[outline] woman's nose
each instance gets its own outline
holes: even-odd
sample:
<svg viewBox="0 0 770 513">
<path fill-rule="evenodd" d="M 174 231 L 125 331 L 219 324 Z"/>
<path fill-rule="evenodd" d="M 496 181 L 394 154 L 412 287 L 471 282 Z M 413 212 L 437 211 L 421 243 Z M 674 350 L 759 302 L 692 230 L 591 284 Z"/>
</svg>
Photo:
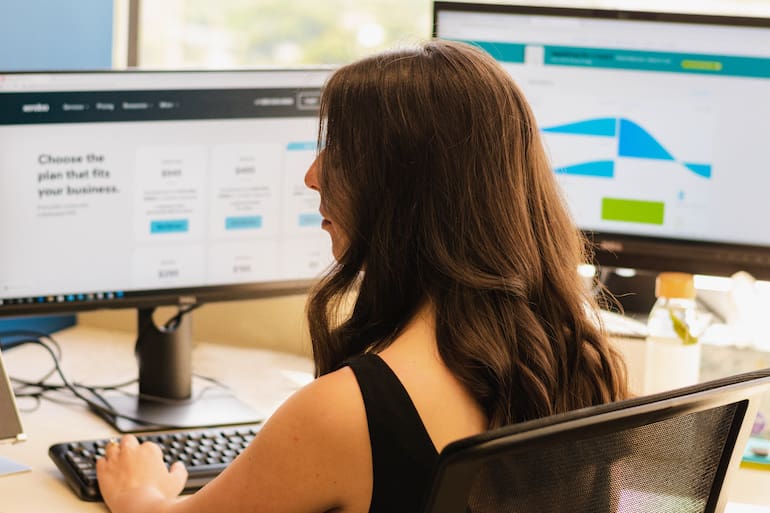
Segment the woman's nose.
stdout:
<svg viewBox="0 0 770 513">
<path fill-rule="evenodd" d="M 316 158 L 311 165 L 307 171 L 304 178 L 304 182 L 307 187 L 313 190 L 319 191 L 317 172 L 318 162 L 318 158 Z"/>
</svg>

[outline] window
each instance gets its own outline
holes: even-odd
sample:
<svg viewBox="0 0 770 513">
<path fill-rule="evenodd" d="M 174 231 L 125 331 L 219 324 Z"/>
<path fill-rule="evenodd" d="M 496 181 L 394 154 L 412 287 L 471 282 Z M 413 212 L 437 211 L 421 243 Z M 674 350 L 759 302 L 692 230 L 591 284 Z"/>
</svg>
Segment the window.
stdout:
<svg viewBox="0 0 770 513">
<path fill-rule="evenodd" d="M 429 37 L 432 29 L 432 0 L 217 0 L 171 0 L 155 1 L 129 0 L 140 3 L 138 62 L 141 67 L 160 68 L 222 68 L 248 66 L 284 66 L 314 64 L 341 64 L 394 45 L 418 41 Z M 530 4 L 584 7 L 605 7 L 629 10 L 677 11 L 758 16 L 770 16 L 770 0 L 609 0 L 530 0 Z"/>
<path fill-rule="evenodd" d="M 144 1 L 140 8 L 139 63 L 142 67 L 225 67 L 315 64 L 340 64 L 395 44 L 412 42 L 428 38 L 431 32 L 431 2 L 427 0 L 220 0 L 165 0 L 161 2 Z"/>
</svg>

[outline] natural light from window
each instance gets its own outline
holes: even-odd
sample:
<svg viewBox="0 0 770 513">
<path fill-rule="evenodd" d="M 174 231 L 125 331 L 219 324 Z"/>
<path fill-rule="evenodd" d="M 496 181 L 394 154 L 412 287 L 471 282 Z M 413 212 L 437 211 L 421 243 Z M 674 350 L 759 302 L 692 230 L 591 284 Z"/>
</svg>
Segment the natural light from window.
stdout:
<svg viewBox="0 0 770 513">
<path fill-rule="evenodd" d="M 151 68 L 219 68 L 321 64 L 341 64 L 389 47 L 412 43 L 430 37 L 432 22 L 432 0 L 269 0 L 169 0 L 155 1 L 143 0 L 140 7 L 139 46 L 139 66 Z M 749 16 L 770 16 L 770 0 L 534 0 L 530 2 L 508 2 L 536 5 L 561 5 L 577 7 L 597 7 L 633 10 L 670 11 L 727 14 Z"/>
</svg>

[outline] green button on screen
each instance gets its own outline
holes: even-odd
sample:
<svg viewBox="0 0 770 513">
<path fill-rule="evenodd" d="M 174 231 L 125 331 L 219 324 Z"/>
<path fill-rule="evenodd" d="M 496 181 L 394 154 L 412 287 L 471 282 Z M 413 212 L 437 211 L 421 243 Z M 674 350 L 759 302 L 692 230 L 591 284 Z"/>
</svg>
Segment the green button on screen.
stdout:
<svg viewBox="0 0 770 513">
<path fill-rule="evenodd" d="M 602 198 L 602 211 L 601 216 L 603 220 L 644 223 L 649 224 L 662 225 L 664 221 L 664 203 L 660 202 L 614 198 Z"/>
<path fill-rule="evenodd" d="M 698 60 L 694 60 L 690 59 L 688 60 L 684 60 L 680 63 L 683 69 L 692 70 L 715 71 L 722 71 L 723 67 L 722 63 L 718 61 Z"/>
</svg>

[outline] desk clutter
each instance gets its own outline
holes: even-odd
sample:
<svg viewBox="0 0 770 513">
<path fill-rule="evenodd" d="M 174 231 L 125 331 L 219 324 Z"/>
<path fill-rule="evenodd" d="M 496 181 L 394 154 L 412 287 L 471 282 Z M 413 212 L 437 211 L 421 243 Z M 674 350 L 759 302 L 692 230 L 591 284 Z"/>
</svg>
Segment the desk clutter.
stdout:
<svg viewBox="0 0 770 513">
<path fill-rule="evenodd" d="M 626 360 L 632 392 L 638 395 L 645 395 L 750 371 L 770 368 L 770 352 L 759 344 L 744 344 L 735 327 L 739 326 L 737 314 L 726 315 L 723 311 L 719 317 L 734 322 L 730 325 L 713 325 L 711 331 L 699 330 L 698 338 L 678 344 L 661 343 L 651 329 L 651 322 L 610 312 L 601 312 L 603 324 Z M 770 393 L 761 400 L 750 438 L 742 457 L 741 467 L 770 471 Z M 753 279 L 740 274 L 735 276 L 740 294 L 750 293 L 749 301 L 742 301 L 752 305 L 761 304 L 755 291 Z M 687 275 L 663 273 L 656 280 L 656 294 L 659 303 L 665 288 L 661 278 L 670 275 L 675 278 Z M 696 297 L 691 278 L 687 283 L 688 287 L 687 294 L 680 294 L 675 290 L 674 297 Z M 733 291 L 730 304 L 736 303 Z M 745 303 L 740 312 L 746 312 Z"/>
<path fill-rule="evenodd" d="M 741 467 L 770 471 L 770 440 L 765 438 L 755 437 L 750 438 L 748 442 L 742 458 Z"/>
</svg>

